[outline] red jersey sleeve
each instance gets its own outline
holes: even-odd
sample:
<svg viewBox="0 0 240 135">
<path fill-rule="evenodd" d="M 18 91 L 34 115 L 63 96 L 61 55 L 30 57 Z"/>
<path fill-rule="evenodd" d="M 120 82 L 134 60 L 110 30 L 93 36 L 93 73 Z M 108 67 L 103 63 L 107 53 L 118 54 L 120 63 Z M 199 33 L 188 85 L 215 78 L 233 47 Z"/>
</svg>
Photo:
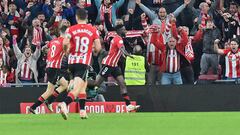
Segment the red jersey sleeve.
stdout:
<svg viewBox="0 0 240 135">
<path fill-rule="evenodd" d="M 124 47 L 123 40 L 122 38 L 121 38 L 117 38 L 117 40 L 115 41 L 117 45 L 117 47 L 120 49 L 123 45 Z"/>
<path fill-rule="evenodd" d="M 99 31 L 95 28 L 97 27 L 93 27 L 93 40 L 98 39 L 99 39 L 99 34 L 100 36 Z"/>
<path fill-rule="evenodd" d="M 224 55 L 226 55 L 232 50 L 229 49 L 223 49 Z"/>
</svg>

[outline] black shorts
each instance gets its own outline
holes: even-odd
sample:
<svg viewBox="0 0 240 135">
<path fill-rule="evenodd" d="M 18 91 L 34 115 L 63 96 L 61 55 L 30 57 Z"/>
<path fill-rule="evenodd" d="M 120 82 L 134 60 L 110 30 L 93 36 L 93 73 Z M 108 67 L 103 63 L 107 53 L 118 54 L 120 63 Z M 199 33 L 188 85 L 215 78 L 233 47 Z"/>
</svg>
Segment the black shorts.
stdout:
<svg viewBox="0 0 240 135">
<path fill-rule="evenodd" d="M 69 64 L 69 69 L 71 73 L 73 78 L 75 77 L 79 77 L 83 80 L 86 81 L 88 76 L 88 74 L 89 66 L 84 64 Z"/>
<path fill-rule="evenodd" d="M 102 65 L 102 67 L 99 73 L 100 75 L 106 79 L 107 79 L 108 76 L 111 75 L 115 78 L 116 78 L 121 75 L 122 75 L 121 69 L 118 67 L 113 67 L 106 65 Z"/>
<path fill-rule="evenodd" d="M 63 77 L 68 81 L 70 81 L 70 74 L 69 76 L 70 73 L 66 70 L 68 69 L 60 69 L 59 72 L 59 78 L 61 79 Z"/>
<path fill-rule="evenodd" d="M 53 83 L 51 84 L 55 85 L 59 78 L 59 75 L 60 69 L 54 68 L 47 68 L 46 70 L 48 82 Z"/>
</svg>

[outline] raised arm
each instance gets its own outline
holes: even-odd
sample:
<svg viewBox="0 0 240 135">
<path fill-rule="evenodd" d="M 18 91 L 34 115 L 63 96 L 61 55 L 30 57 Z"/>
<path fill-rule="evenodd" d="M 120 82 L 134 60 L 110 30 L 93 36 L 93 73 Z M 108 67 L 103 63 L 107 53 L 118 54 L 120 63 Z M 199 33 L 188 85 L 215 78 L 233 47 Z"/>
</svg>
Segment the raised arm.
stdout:
<svg viewBox="0 0 240 135">
<path fill-rule="evenodd" d="M 136 0 L 136 4 L 140 5 L 139 6 L 146 14 L 152 21 L 157 18 L 158 18 L 158 15 L 156 14 L 144 5 L 141 3 L 141 0 Z"/>
<path fill-rule="evenodd" d="M 21 58 L 23 54 L 19 48 L 17 44 L 17 39 L 16 41 L 17 37 L 15 36 L 13 36 L 13 50 L 17 59 L 20 59 Z"/>
<path fill-rule="evenodd" d="M 175 17 L 179 17 L 178 16 L 183 10 L 191 1 L 192 0 L 184 0 L 184 4 L 183 4 L 174 11 L 173 14 Z"/>
<path fill-rule="evenodd" d="M 219 48 L 219 46 L 218 46 L 220 42 L 219 38 L 218 40 L 217 38 L 214 42 L 214 52 L 221 55 L 224 55 L 224 50 Z"/>
<path fill-rule="evenodd" d="M 123 46 L 120 48 L 121 52 L 125 55 L 124 56 L 128 57 L 127 56 L 131 58 L 134 58 L 130 55 L 132 54 L 130 54 L 126 51 L 125 46 Z"/>
<path fill-rule="evenodd" d="M 116 2 L 113 4 L 113 7 L 116 7 L 116 9 L 120 8 L 124 3 L 125 0 L 120 0 Z"/>
<path fill-rule="evenodd" d="M 41 52 L 41 44 L 39 43 L 36 47 L 36 49 L 33 55 L 33 58 L 37 60 L 38 60 L 39 56 L 40 58 Z"/>
<path fill-rule="evenodd" d="M 98 10 L 99 9 L 100 9 L 101 4 L 101 0 L 94 0 L 95 4 Z"/>
<path fill-rule="evenodd" d="M 184 48 L 187 44 L 188 42 L 188 36 L 186 32 L 185 32 L 183 28 L 180 27 L 178 31 L 180 32 L 180 37 L 181 37 L 180 41 L 179 46 Z"/>
</svg>

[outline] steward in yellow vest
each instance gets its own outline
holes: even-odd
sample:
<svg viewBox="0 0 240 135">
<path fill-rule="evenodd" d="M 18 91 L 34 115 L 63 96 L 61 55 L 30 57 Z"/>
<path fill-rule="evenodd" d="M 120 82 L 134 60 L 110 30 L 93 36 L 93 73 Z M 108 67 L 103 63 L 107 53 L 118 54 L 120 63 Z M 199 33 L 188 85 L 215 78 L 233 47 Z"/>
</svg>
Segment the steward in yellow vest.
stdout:
<svg viewBox="0 0 240 135">
<path fill-rule="evenodd" d="M 136 45 L 133 49 L 133 54 L 136 54 L 134 55 L 130 55 L 134 58 L 127 57 L 126 59 L 125 68 L 124 76 L 125 74 L 125 81 L 127 85 L 145 85 L 146 81 L 146 70 L 148 70 L 148 65 L 144 56 L 142 56 L 142 49 L 140 45 Z"/>
</svg>

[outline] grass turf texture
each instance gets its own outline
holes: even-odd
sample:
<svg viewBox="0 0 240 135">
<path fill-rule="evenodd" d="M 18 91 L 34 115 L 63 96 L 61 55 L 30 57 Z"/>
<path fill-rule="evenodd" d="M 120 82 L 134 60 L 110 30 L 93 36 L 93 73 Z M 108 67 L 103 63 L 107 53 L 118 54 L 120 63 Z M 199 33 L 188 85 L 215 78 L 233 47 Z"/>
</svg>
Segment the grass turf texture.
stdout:
<svg viewBox="0 0 240 135">
<path fill-rule="evenodd" d="M 240 112 L 212 112 L 206 113 L 202 113 L 151 113 L 109 114 L 89 114 L 89 119 L 85 120 L 81 120 L 78 114 L 70 114 L 67 121 L 63 120 L 59 114 L 39 115 L 5 114 L 0 115 L 0 135 L 79 135 L 134 135 L 199 135 L 240 135 Z"/>
</svg>

